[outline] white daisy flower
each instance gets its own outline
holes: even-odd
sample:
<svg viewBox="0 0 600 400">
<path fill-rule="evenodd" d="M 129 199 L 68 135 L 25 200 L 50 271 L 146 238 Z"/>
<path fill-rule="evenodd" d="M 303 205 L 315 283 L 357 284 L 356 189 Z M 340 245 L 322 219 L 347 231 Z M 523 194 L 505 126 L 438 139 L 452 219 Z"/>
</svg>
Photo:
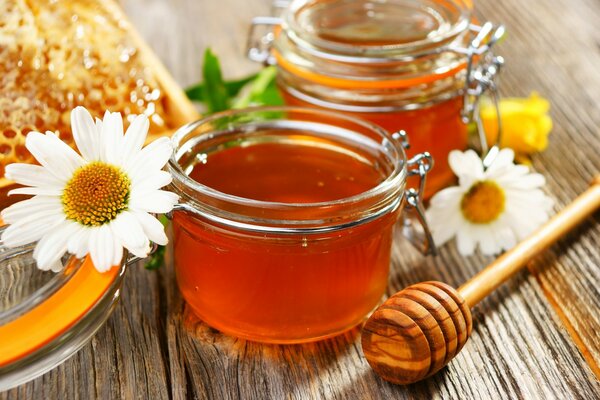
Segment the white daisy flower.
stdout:
<svg viewBox="0 0 600 400">
<path fill-rule="evenodd" d="M 9 194 L 34 195 L 29 199 L 19 202 L 3 210 L 0 217 L 9 225 L 2 235 L 2 243 L 10 248 L 38 241 L 33 254 L 40 270 L 61 270 L 61 257 L 68 251 L 80 258 L 89 253 L 97 270 L 103 272 L 120 263 L 123 255 L 123 247 L 138 257 L 148 256 L 151 241 L 164 246 L 167 242 L 163 226 L 151 213 L 165 213 L 170 211 L 178 199 L 177 195 L 159 189 L 171 182 L 171 175 L 162 169 L 173 151 L 169 139 L 160 138 L 142 149 L 149 127 L 148 119 L 142 115 L 134 118 L 124 136 L 122 119 L 119 113 L 106 113 L 103 120 L 93 120 L 86 108 L 78 107 L 71 112 L 72 133 L 80 155 L 51 132 L 30 132 L 26 138 L 26 147 L 41 165 L 11 164 L 6 166 L 5 177 L 26 187 L 12 190 Z"/>
<path fill-rule="evenodd" d="M 449 165 L 459 179 L 459 186 L 444 189 L 433 196 L 427 214 L 435 243 L 441 245 L 456 236 L 457 250 L 463 255 L 471 255 L 478 244 L 482 254 L 490 255 L 512 248 L 519 241 L 525 238 L 548 219 L 554 203 L 540 188 L 545 184 L 545 179 L 542 175 L 530 172 L 527 166 L 513 164 L 514 152 L 510 149 L 502 149 L 489 167 L 484 169 L 482 161 L 475 151 L 469 150 L 465 152 L 453 151 L 449 154 Z"/>
</svg>

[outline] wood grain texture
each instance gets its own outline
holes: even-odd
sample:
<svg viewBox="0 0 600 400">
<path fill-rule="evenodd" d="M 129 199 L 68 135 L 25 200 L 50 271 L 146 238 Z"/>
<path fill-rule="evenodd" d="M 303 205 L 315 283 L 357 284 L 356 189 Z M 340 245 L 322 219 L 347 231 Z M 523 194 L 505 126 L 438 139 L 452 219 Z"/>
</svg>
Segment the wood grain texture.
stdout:
<svg viewBox="0 0 600 400">
<path fill-rule="evenodd" d="M 455 289 L 441 282 L 428 281 L 415 284 L 403 289 L 386 300 L 366 321 L 361 332 L 361 346 L 365 357 L 369 364 L 381 377 L 390 382 L 405 385 L 417 382 L 436 373 L 454 357 L 464 346 L 472 329 L 472 320 L 471 313 L 465 301 Z"/>
<path fill-rule="evenodd" d="M 418 384 L 403 387 L 384 382 L 369 368 L 360 349 L 358 328 L 337 338 L 313 344 L 292 346 L 259 345 L 219 334 L 194 317 L 186 308 L 175 286 L 172 265 L 156 273 L 133 267 L 127 275 L 120 305 L 91 343 L 57 369 L 25 385 L 1 394 L 0 399 L 55 398 L 249 399 L 458 398 L 600 398 L 600 384 L 588 362 L 600 363 L 600 223 L 597 215 L 531 265 L 533 276 L 524 271 L 485 300 L 473 311 L 473 332 L 467 344 L 451 363 L 438 374 Z M 600 74 L 596 73 L 600 60 L 600 3 L 594 0 L 503 0 L 478 0 L 475 6 L 481 16 L 507 24 L 509 35 L 498 49 L 507 59 L 502 81 L 503 94 L 523 96 L 536 89 L 551 101 L 555 126 L 548 151 L 534 159 L 534 167 L 548 177 L 548 190 L 562 207 L 586 188 L 593 175 L 600 169 Z M 270 0 L 230 0 L 208 1 L 184 0 L 122 0 L 126 13 L 182 86 L 199 80 L 202 51 L 210 44 L 224 60 L 225 76 L 236 77 L 256 68 L 242 57 L 250 17 L 267 12 Z M 491 261 L 490 257 L 460 257 L 452 245 L 444 246 L 437 259 L 423 259 L 398 237 L 393 252 L 388 295 L 418 281 L 438 280 L 457 287 Z"/>
<path fill-rule="evenodd" d="M 594 179 L 590 187 L 553 216 L 533 233 L 510 250 L 500 256 L 474 277 L 462 285 L 458 290 L 460 294 L 465 300 L 469 307 L 473 307 L 504 282 L 512 277 L 516 272 L 520 270 L 537 255 L 541 253 L 569 232 L 592 216 L 600 207 L 600 184 Z"/>
<path fill-rule="evenodd" d="M 600 20 L 600 3 L 592 0 L 580 0 L 569 2 L 555 1 L 540 3 L 538 7 L 524 7 L 516 1 L 480 2 L 479 11 L 497 20 L 509 21 L 510 38 L 502 43 L 499 50 L 506 58 L 508 67 L 503 75 L 502 92 L 507 95 L 526 95 L 534 89 L 551 100 L 554 125 L 548 150 L 534 160 L 534 167 L 548 178 L 548 190 L 557 199 L 557 208 L 562 208 L 579 193 L 583 192 L 600 169 L 600 110 L 597 106 L 600 101 L 600 77 L 595 71 L 600 62 L 600 32 L 597 28 Z M 600 284 L 600 218 L 597 212 L 595 217 L 530 265 L 542 289 L 572 334 L 596 375 L 600 377 L 600 318 L 599 306 Z M 527 53 L 526 62 L 518 61 Z"/>
</svg>

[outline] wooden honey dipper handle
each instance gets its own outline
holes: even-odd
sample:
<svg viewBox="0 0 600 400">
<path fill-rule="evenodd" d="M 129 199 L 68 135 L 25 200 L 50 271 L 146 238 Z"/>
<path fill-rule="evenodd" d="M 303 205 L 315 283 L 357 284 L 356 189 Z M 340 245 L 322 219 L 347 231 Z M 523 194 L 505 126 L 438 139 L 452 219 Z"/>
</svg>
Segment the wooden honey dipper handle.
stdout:
<svg viewBox="0 0 600 400">
<path fill-rule="evenodd" d="M 391 296 L 372 314 L 363 327 L 361 342 L 364 354 L 371 367 L 386 380 L 398 384 L 411 384 L 434 374 L 446 365 L 462 348 L 472 331 L 471 308 L 517 272 L 534 256 L 553 243 L 600 207 L 600 175 L 593 180 L 591 187 L 529 237 L 504 254 L 457 290 L 446 284 L 433 281 L 414 284 Z"/>
<path fill-rule="evenodd" d="M 471 309 L 504 282 L 509 279 L 523 267 L 533 257 L 548 247 L 594 212 L 600 205 L 600 174 L 593 179 L 590 187 L 529 237 L 504 254 L 460 287 L 458 291 Z"/>
</svg>

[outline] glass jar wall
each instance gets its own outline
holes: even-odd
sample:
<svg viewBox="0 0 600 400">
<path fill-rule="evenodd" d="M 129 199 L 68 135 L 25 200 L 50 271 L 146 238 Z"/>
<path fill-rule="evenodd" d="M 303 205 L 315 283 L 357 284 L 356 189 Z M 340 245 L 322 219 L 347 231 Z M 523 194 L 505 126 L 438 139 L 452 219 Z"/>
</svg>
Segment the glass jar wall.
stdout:
<svg viewBox="0 0 600 400">
<path fill-rule="evenodd" d="M 268 22 L 276 25 L 273 32 L 262 39 L 269 44 L 269 60 L 278 66 L 278 84 L 287 104 L 316 107 L 340 111 L 368 120 L 391 132 L 406 130 L 411 142 L 408 156 L 428 150 L 434 157 L 436 166 L 429 176 L 427 197 L 449 183 L 454 179 L 447 162 L 448 153 L 454 149 L 464 150 L 467 146 L 467 127 L 464 116 L 467 71 L 472 60 L 476 63 L 481 53 L 475 54 L 471 60 L 467 51 L 479 29 L 472 25 L 472 5 L 470 1 L 456 0 L 386 0 L 382 1 L 352 0 L 294 0 L 283 10 L 282 17 Z"/>
<path fill-rule="evenodd" d="M 408 165 L 401 142 L 376 125 L 340 114 L 312 109 L 290 108 L 245 109 L 221 114 L 182 127 L 174 136 L 175 154 L 169 164 L 175 190 L 180 196 L 181 204 L 173 215 L 174 247 L 177 281 L 183 295 L 193 311 L 208 324 L 228 334 L 262 342 L 295 343 L 316 340 L 338 334 L 356 326 L 378 303 L 386 290 L 393 230 L 404 204 L 404 191 Z"/>
</svg>

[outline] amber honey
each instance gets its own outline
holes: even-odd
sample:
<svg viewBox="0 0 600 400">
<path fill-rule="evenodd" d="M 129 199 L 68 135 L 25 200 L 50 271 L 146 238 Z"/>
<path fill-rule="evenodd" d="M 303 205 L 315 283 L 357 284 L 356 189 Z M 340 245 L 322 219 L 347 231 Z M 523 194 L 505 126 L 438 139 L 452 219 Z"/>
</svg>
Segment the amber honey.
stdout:
<svg viewBox="0 0 600 400">
<path fill-rule="evenodd" d="M 239 122 L 228 122 L 221 131 L 213 119 L 175 135 L 177 159 L 170 164 L 175 177 L 174 183 L 187 207 L 185 212 L 174 212 L 174 251 L 177 280 L 183 296 L 193 311 L 208 324 L 226 333 L 252 340 L 277 343 L 295 343 L 316 340 L 338 334 L 356 326 L 378 303 L 386 289 L 393 231 L 402 203 L 406 163 L 401 146 L 384 131 L 372 125 L 340 117 L 335 121 L 325 112 L 324 123 L 318 123 L 319 111 L 294 110 L 273 115 L 279 123 L 263 125 L 243 119 Z M 356 132 L 368 126 L 374 132 Z"/>
<path fill-rule="evenodd" d="M 272 48 L 266 60 L 277 64 L 279 87 L 288 105 L 316 107 L 338 111 L 373 122 L 392 132 L 403 130 L 407 132 L 411 145 L 408 156 L 426 151 L 432 154 L 436 164 L 430 174 L 426 197 L 452 182 L 453 176 L 447 161 L 449 152 L 455 149 L 464 150 L 467 146 L 467 127 L 463 110 L 465 99 L 467 59 L 464 49 L 471 39 L 470 24 L 472 17 L 472 3 L 464 0 L 394 0 L 378 2 L 357 0 L 350 2 L 343 0 L 294 0 L 282 13 L 281 22 L 272 34 Z M 259 47 L 249 55 L 262 54 Z"/>
<path fill-rule="evenodd" d="M 365 112 L 352 114 L 376 124 L 391 132 L 396 132 L 400 130 L 404 130 L 409 133 L 410 147 L 407 151 L 408 157 L 425 152 L 431 153 L 435 161 L 435 167 L 428 176 L 428 184 L 424 197 L 428 198 L 437 191 L 445 186 L 454 179 L 454 175 L 448 163 L 448 154 L 454 149 L 466 149 L 468 141 L 467 127 L 461 119 L 462 97 L 457 97 L 450 100 L 424 108 L 409 111 L 389 112 Z M 282 88 L 282 93 L 287 104 L 298 106 L 315 106 L 289 94 Z"/>
<path fill-rule="evenodd" d="M 215 232 L 215 228 L 180 214 L 174 220 L 177 238 L 175 249 L 178 281 L 184 297 L 201 318 L 223 331 L 250 338 L 261 337 L 284 337 L 283 342 L 308 335 L 322 337 L 338 333 L 358 323 L 378 302 L 387 284 L 392 227 L 396 216 L 391 214 L 359 227 L 308 237 L 300 235 L 252 238 L 237 232 Z M 206 164 L 197 164 L 189 176 L 195 180 L 225 193 L 257 200 L 290 203 L 312 203 L 336 200 L 359 194 L 376 186 L 384 178 L 374 167 L 336 151 L 303 144 L 259 144 L 229 149 L 208 157 Z"/>
</svg>

